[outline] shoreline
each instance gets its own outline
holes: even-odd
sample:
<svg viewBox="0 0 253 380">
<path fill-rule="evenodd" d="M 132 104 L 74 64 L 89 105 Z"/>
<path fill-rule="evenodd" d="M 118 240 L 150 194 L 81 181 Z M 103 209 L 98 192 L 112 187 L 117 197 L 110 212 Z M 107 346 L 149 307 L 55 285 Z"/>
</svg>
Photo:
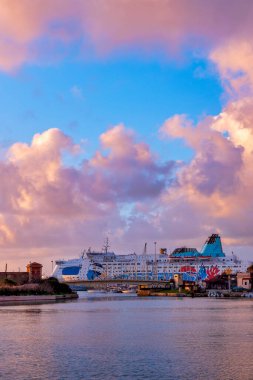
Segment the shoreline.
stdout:
<svg viewBox="0 0 253 380">
<path fill-rule="evenodd" d="M 74 294 L 52 295 L 32 295 L 12 296 L 0 296 L 0 306 L 4 304 L 5 305 L 11 303 L 19 303 L 17 304 L 33 302 L 34 303 L 39 303 L 44 301 L 47 302 L 55 302 L 65 300 L 71 300 L 78 299 L 78 294 L 72 293 Z"/>
</svg>

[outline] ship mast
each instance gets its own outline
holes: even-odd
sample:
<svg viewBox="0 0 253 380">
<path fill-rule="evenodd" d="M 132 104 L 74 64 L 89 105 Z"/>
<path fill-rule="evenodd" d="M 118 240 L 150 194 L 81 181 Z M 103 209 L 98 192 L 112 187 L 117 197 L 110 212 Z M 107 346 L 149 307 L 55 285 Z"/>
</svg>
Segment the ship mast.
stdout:
<svg viewBox="0 0 253 380">
<path fill-rule="evenodd" d="M 108 252 L 108 248 L 110 247 L 109 242 L 109 240 L 107 236 L 104 243 L 103 249 L 106 255 Z"/>
</svg>

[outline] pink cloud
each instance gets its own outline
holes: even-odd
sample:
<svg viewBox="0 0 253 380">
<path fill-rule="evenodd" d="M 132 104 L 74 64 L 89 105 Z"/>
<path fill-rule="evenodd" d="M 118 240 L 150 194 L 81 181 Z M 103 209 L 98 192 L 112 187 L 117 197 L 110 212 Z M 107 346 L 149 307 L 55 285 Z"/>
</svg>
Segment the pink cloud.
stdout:
<svg viewBox="0 0 253 380">
<path fill-rule="evenodd" d="M 242 159 L 243 149 L 241 146 L 235 147 L 233 143 L 219 132 L 212 128 L 213 118 L 208 118 L 197 126 L 193 127 L 185 118 L 185 116 L 176 115 L 167 120 L 162 128 L 162 132 L 171 136 L 184 139 L 187 144 L 195 150 L 195 156 L 192 161 L 182 173 L 180 177 L 183 186 L 189 183 L 203 193 L 209 195 L 217 190 L 222 193 L 234 192 L 238 182 L 238 177 L 243 163 Z M 180 126 L 180 118 L 182 123 Z"/>
<path fill-rule="evenodd" d="M 120 236 L 123 234 L 126 222 L 122 219 L 120 207 L 129 202 L 135 202 L 139 199 L 152 199 L 158 196 L 166 186 L 168 178 L 171 174 L 173 163 L 159 164 L 147 145 L 141 142 L 136 142 L 133 133 L 121 125 L 110 129 L 101 136 L 102 151 L 97 153 L 89 160 L 84 161 L 80 168 L 68 167 L 64 166 L 64 154 L 66 150 L 75 155 L 78 148 L 70 138 L 57 129 L 51 129 L 34 136 L 31 144 L 17 143 L 11 146 L 8 151 L 5 159 L 0 162 L 1 185 L 0 190 L 0 244 L 3 249 L 10 249 L 26 247 L 31 248 L 55 247 L 83 240 L 83 236 L 94 235 L 98 227 L 100 231 L 111 229 Z"/>
<path fill-rule="evenodd" d="M 158 196 L 165 187 L 171 177 L 172 170 L 174 169 L 174 163 L 170 162 L 163 164 L 158 164 L 155 157 L 151 152 L 147 144 L 143 143 L 135 142 L 133 132 L 128 130 L 122 125 L 118 125 L 100 136 L 103 149 L 108 150 L 108 154 L 97 153 L 88 165 L 88 169 L 92 171 L 95 179 L 93 192 L 93 196 L 103 196 L 110 194 L 112 198 L 124 201 L 129 200 L 146 199 L 146 198 Z M 104 192 L 104 189 L 110 190 Z"/>
<path fill-rule="evenodd" d="M 168 232 L 172 230 L 175 237 L 180 229 L 193 236 L 201 231 L 208 233 L 214 230 L 224 234 L 230 244 L 245 245 L 253 244 L 252 235 L 250 228 L 253 222 L 253 204 L 252 200 L 253 182 L 252 176 L 253 164 L 253 148 L 252 141 L 253 125 L 252 120 L 253 98 L 248 96 L 228 103 L 219 115 L 212 117 L 208 117 L 195 126 L 183 115 L 176 115 L 165 122 L 161 129 L 161 136 L 171 138 L 182 138 L 195 152 L 193 159 L 182 167 L 177 173 L 172 187 L 168 188 L 161 198 L 163 206 L 162 211 L 159 216 L 161 229 L 165 228 L 169 219 Z M 190 217 L 195 222 L 191 225 Z"/>
<path fill-rule="evenodd" d="M 75 154 L 79 149 L 70 138 L 55 128 L 34 136 L 31 144 L 17 143 L 10 147 L 6 159 L 0 161 L 0 245 L 4 254 L 29 250 L 29 254 L 52 256 L 50 252 L 66 251 L 66 246 L 78 248 L 86 241 L 98 242 L 98 238 L 109 230 L 113 231 L 113 240 L 121 247 L 126 246 L 130 249 L 129 240 L 140 246 L 148 235 L 152 240 L 159 238 L 166 247 L 168 240 L 194 242 L 193 237 L 200 238 L 215 230 L 226 235 L 229 242 L 245 245 L 253 244 L 251 226 L 253 222 L 253 179 L 252 175 L 253 163 L 252 129 L 253 123 L 252 67 L 253 51 L 252 1 L 221 1 L 203 2 L 202 0 L 160 1 L 80 1 L 61 0 L 49 1 L 13 0 L 11 5 L 7 0 L 0 3 L 0 69 L 9 71 L 14 70 L 25 63 L 51 59 L 50 48 L 57 56 L 57 45 L 64 46 L 67 54 L 68 46 L 82 40 L 82 54 L 86 54 L 85 48 L 88 44 L 99 54 L 107 54 L 116 49 L 136 47 L 151 51 L 161 48 L 169 54 L 177 52 L 190 41 L 192 47 L 200 47 L 215 64 L 226 89 L 233 99 L 228 101 L 221 113 L 214 117 L 208 117 L 195 126 L 183 115 L 176 115 L 165 122 L 161 131 L 166 137 L 183 139 L 194 151 L 194 159 L 180 167 L 171 162 L 161 163 L 146 143 L 137 141 L 136 136 L 122 125 L 115 126 L 100 136 L 101 147 L 94 156 L 83 161 L 79 168 L 64 166 L 64 151 Z M 51 42 L 43 45 L 41 50 L 41 41 Z"/>
<path fill-rule="evenodd" d="M 146 144 L 137 140 L 133 132 L 122 125 L 115 126 L 100 136 L 101 147 L 94 156 L 83 161 L 80 167 L 65 167 L 64 162 L 64 151 L 76 154 L 78 148 L 70 138 L 57 129 L 52 129 L 34 136 L 31 144 L 17 143 L 9 148 L 6 158 L 0 162 L 1 185 L 0 190 L 0 243 L 2 254 L 17 255 L 25 260 L 34 255 L 44 255 L 44 260 L 65 255 L 76 255 L 84 244 L 93 244 L 98 248 L 110 230 L 115 249 L 124 252 L 141 249 L 144 241 L 157 241 L 164 246 L 187 243 L 196 245 L 210 233 L 214 231 L 224 233 L 231 244 L 253 244 L 251 231 L 249 227 L 252 223 L 253 207 L 252 197 L 253 181 L 251 174 L 253 165 L 252 146 L 249 150 L 249 141 L 243 137 L 246 129 L 250 134 L 252 130 L 250 119 L 252 115 L 249 99 L 248 102 L 238 102 L 228 105 L 220 115 L 202 121 L 199 125 L 195 126 L 184 116 L 177 115 L 164 123 L 163 133 L 173 138 L 182 138 L 195 150 L 195 155 L 190 162 L 178 167 L 173 163 L 161 163 Z M 237 122 L 241 125 L 242 139 L 238 137 L 238 128 L 234 128 Z M 222 135 L 226 131 L 230 137 Z M 248 110 L 248 115 L 244 111 L 244 107 Z"/>
<path fill-rule="evenodd" d="M 230 94 L 238 96 L 244 96 L 250 93 L 252 94 L 253 86 L 253 71 L 252 67 L 253 53 L 253 41 L 250 35 L 249 38 L 239 39 L 232 39 L 223 44 L 219 45 L 211 52 L 210 57 L 212 61 L 216 64 L 226 89 Z"/>
<path fill-rule="evenodd" d="M 205 50 L 209 51 L 229 40 L 251 40 L 253 7 L 250 0 L 242 2 L 230 1 L 228 6 L 227 1 L 214 0 L 208 3 L 200 0 L 187 1 L 151 0 L 134 2 L 130 0 L 123 1 L 111 0 L 105 1 L 101 0 L 84 2 L 80 0 L 73 2 L 69 0 L 39 0 L 35 2 L 28 0 L 13 0 L 10 5 L 9 1 L 3 0 L 0 6 L 0 67 L 4 70 L 12 70 L 27 62 L 35 62 L 48 52 L 40 51 L 40 40 L 50 41 L 44 46 L 54 46 L 54 55 L 57 55 L 57 45 L 68 47 L 72 42 L 83 41 L 83 48 L 91 45 L 99 54 L 108 53 L 115 49 L 133 46 L 139 46 L 146 50 L 155 50 L 162 47 L 166 52 L 179 51 L 181 46 L 190 42 L 196 46 L 200 46 Z M 48 49 L 49 60 L 54 58 Z M 85 56 L 88 51 L 84 51 Z"/>
</svg>

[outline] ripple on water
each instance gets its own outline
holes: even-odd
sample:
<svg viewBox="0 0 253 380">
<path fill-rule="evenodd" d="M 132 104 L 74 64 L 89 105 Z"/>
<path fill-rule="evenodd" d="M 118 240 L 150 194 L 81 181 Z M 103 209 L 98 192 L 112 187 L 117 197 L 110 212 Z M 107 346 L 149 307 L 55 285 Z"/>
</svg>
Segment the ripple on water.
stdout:
<svg viewBox="0 0 253 380">
<path fill-rule="evenodd" d="M 4 379 L 95 379 L 99 380 L 122 379 L 211 379 L 252 380 L 253 366 L 251 357 L 253 350 L 252 330 L 253 314 L 253 303 L 244 301 L 197 299 L 172 300 L 165 298 L 138 298 L 134 296 L 125 297 L 120 295 L 111 296 L 101 295 L 92 297 L 84 295 L 78 302 L 41 305 L 10 306 L 0 308 L 1 333 L 0 368 L 0 377 Z"/>
</svg>

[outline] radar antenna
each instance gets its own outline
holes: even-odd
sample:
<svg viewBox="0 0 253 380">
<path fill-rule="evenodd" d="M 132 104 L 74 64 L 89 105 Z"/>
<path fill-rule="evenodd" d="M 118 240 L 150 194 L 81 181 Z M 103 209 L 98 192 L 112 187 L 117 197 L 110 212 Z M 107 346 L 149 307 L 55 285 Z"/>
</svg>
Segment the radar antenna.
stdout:
<svg viewBox="0 0 253 380">
<path fill-rule="evenodd" d="M 143 251 L 144 261 L 144 273 L 145 279 L 148 279 L 148 272 L 147 257 L 147 242 L 145 242 Z"/>
</svg>

